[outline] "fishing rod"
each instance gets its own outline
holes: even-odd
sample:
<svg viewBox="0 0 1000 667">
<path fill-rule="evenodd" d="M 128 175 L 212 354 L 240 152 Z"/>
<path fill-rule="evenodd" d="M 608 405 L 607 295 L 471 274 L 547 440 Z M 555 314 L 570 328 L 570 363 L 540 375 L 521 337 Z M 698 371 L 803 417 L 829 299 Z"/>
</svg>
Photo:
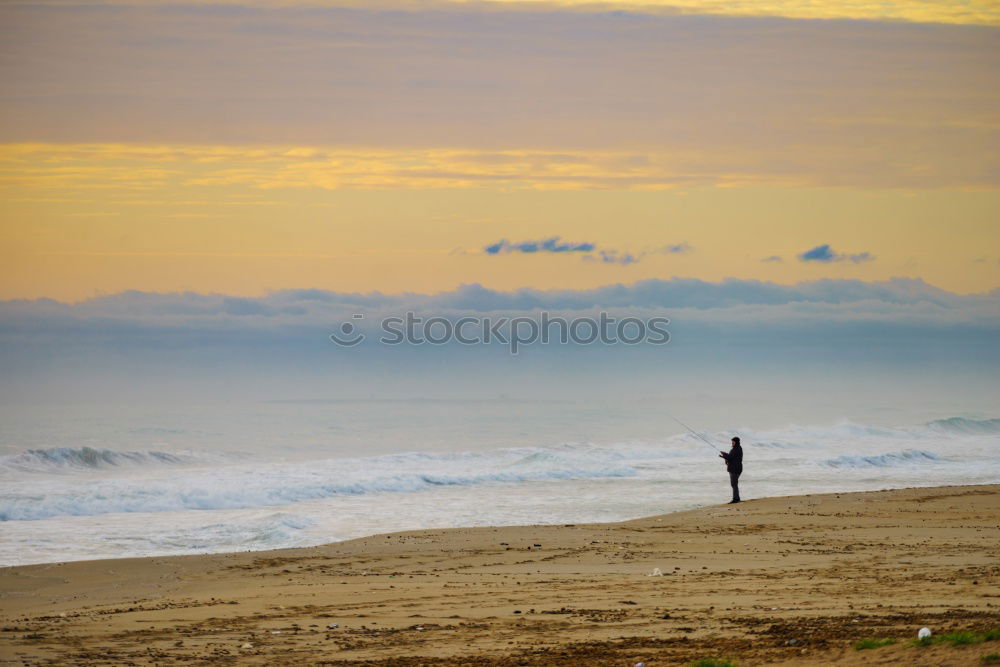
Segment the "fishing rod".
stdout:
<svg viewBox="0 0 1000 667">
<path fill-rule="evenodd" d="M 668 413 L 671 418 L 690 432 L 708 445 L 715 451 L 721 451 L 718 447 L 709 440 L 686 424 Z"/>
</svg>

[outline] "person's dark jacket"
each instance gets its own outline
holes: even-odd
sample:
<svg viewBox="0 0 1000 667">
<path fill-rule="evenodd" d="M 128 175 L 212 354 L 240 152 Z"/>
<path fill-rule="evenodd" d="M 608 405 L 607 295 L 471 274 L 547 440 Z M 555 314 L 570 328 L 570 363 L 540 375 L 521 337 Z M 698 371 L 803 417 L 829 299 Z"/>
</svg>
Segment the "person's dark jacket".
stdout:
<svg viewBox="0 0 1000 667">
<path fill-rule="evenodd" d="M 742 446 L 738 444 L 731 447 L 730 453 L 722 453 L 726 462 L 727 471 L 731 473 L 741 473 L 743 468 L 742 464 L 743 458 Z"/>
</svg>

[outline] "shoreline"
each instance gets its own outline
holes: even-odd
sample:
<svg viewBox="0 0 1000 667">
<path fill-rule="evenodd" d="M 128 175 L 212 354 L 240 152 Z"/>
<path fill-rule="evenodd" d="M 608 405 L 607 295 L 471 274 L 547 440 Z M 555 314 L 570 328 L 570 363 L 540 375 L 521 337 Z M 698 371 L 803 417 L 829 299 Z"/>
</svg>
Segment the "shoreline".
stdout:
<svg viewBox="0 0 1000 667">
<path fill-rule="evenodd" d="M 974 664 L 980 654 L 1000 653 L 1000 642 L 955 646 L 910 647 L 906 642 L 923 625 L 935 632 L 1000 630 L 1000 484 L 930 487 L 761 498 L 614 523 L 434 529 L 382 534 L 319 546 L 265 551 L 74 561 L 0 568 L 3 631 L 0 635 L 0 664 L 209 664 L 569 664 L 679 664 L 702 657 L 723 657 L 746 664 L 869 664 L 874 655 L 904 664 Z M 873 637 L 898 637 L 899 644 L 855 652 L 853 642 Z"/>
<path fill-rule="evenodd" d="M 52 565 L 65 565 L 71 563 L 152 559 L 199 556 L 219 556 L 275 553 L 300 549 L 313 549 L 360 540 L 375 538 L 380 536 L 425 531 L 439 531 L 493 528 L 564 526 L 564 522 L 556 523 L 467 525 L 443 528 L 431 527 L 404 528 L 367 534 L 362 534 L 335 541 L 301 545 L 268 547 L 259 549 L 181 552 L 116 556 L 107 556 L 103 555 L 94 557 L 7 564 L 0 563 L 0 572 L 12 568 Z M 1000 485 L 1000 481 L 969 484 L 953 484 L 918 486 L 892 487 L 878 489 L 827 491 L 809 494 L 800 494 L 777 496 L 765 496 L 748 500 L 775 500 L 787 498 L 830 496 L 837 495 L 951 487 L 970 487 Z M 701 510 L 726 504 L 722 502 L 716 504 L 670 510 L 660 514 L 616 520 L 596 522 L 577 522 L 580 526 L 613 525 Z M 726 484 L 722 495 L 728 495 L 729 488 Z M 720 482 L 719 489 L 724 488 Z"/>
</svg>

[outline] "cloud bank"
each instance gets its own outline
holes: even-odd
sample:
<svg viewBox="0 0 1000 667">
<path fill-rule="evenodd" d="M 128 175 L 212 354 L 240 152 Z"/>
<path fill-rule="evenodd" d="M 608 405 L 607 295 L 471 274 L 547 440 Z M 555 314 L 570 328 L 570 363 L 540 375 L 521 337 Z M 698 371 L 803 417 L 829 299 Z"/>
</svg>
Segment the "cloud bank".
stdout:
<svg viewBox="0 0 1000 667">
<path fill-rule="evenodd" d="M 1000 290 L 978 295 L 957 295 L 916 280 L 899 279 L 878 283 L 829 279 L 789 285 L 735 279 L 716 282 L 673 278 L 582 290 L 492 290 L 476 284 L 436 294 L 361 294 L 312 289 L 283 290 L 252 298 L 221 294 L 124 292 L 69 304 L 48 299 L 0 301 L 0 401 L 107 400 L 205 400 L 247 395 L 259 398 L 390 395 L 494 396 L 503 391 L 516 396 L 566 397 L 581 393 L 661 392 L 670 387 L 687 395 L 697 386 L 713 392 L 724 388 L 753 396 L 782 385 L 798 397 L 804 381 L 821 403 L 833 393 L 857 395 L 858 384 L 873 388 L 876 375 L 898 391 L 983 401 L 996 392 L 993 370 L 1000 364 Z M 504 345 L 382 345 L 378 341 L 381 318 L 415 315 L 450 319 L 535 317 L 543 310 L 554 316 L 595 318 L 603 311 L 616 318 L 669 318 L 669 345 L 616 345 L 542 344 L 526 346 L 515 359 Z M 328 337 L 347 322 L 369 337 L 351 348 L 336 347 Z M 902 396 L 885 396 L 880 401 L 897 404 Z"/>
<path fill-rule="evenodd" d="M 123 292 L 70 304 L 48 299 L 0 301 L 0 332 L 12 336 L 49 322 L 65 326 L 111 331 L 117 326 L 183 327 L 191 330 L 233 327 L 272 329 L 290 326 L 325 324 L 355 313 L 397 313 L 410 310 L 459 316 L 465 314 L 538 312 L 588 312 L 596 310 L 685 312 L 692 321 L 739 322 L 748 327 L 780 327 L 787 320 L 815 317 L 842 323 L 853 321 L 997 326 L 1000 322 L 1000 289 L 985 294 L 961 295 L 938 288 L 916 279 L 898 278 L 882 282 L 850 280 L 820 280 L 787 285 L 761 281 L 730 279 L 719 282 L 679 278 L 668 280 L 649 280 L 582 290 L 541 290 L 528 288 L 512 291 L 497 291 L 474 283 L 436 294 L 343 293 L 318 289 L 279 290 L 260 297 L 238 297 L 224 294 Z"/>
</svg>

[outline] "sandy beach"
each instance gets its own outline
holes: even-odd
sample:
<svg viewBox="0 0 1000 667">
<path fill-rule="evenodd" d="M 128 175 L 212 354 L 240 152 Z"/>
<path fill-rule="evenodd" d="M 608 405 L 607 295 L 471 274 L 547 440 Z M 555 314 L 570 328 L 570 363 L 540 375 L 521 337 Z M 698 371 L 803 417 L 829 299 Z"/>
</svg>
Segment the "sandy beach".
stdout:
<svg viewBox="0 0 1000 667">
<path fill-rule="evenodd" d="M 612 524 L 498 527 L 409 531 L 308 548 L 246 553 L 75 562 L 3 568 L 0 575 L 3 614 L 0 659 L 8 665 L 286 664 L 475 665 L 677 665 L 703 658 L 725 658 L 741 665 L 895 664 L 918 665 L 972 665 L 1000 651 L 1000 641 L 914 646 L 910 641 L 924 625 L 937 634 L 959 631 L 979 633 L 1000 628 L 1000 485 L 926 488 L 758 499 Z M 853 646 L 862 639 L 897 638 L 897 643 L 862 651 Z"/>
</svg>

